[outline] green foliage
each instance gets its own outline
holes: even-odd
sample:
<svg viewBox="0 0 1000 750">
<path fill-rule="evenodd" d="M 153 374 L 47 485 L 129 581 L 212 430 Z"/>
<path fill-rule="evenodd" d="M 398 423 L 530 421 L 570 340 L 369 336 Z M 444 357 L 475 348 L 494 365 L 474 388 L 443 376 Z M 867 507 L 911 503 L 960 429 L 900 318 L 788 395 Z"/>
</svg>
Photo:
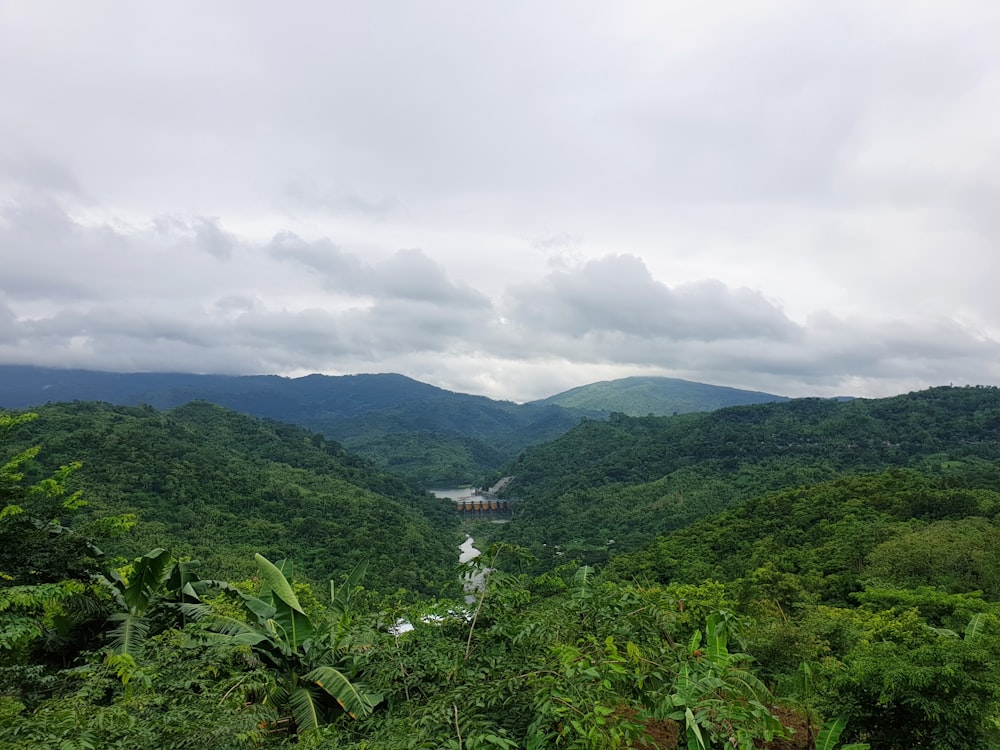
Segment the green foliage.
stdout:
<svg viewBox="0 0 1000 750">
<path fill-rule="evenodd" d="M 108 641 L 114 655 L 134 658 L 141 654 L 151 627 L 158 631 L 177 624 L 183 624 L 188 617 L 196 618 L 209 611 L 199 598 L 205 594 L 209 587 L 231 589 L 230 585 L 219 581 L 202 581 L 195 572 L 199 563 L 191 561 L 173 561 L 170 554 L 161 548 L 157 548 L 137 559 L 126 576 L 117 570 L 112 570 L 108 576 L 98 576 L 97 580 L 112 597 L 119 610 L 109 615 L 108 622 L 117 624 L 108 634 Z"/>
<path fill-rule="evenodd" d="M 363 426 L 359 426 L 359 433 L 344 440 L 344 446 L 372 461 L 376 466 L 404 477 L 421 487 L 437 487 L 469 484 L 503 465 L 510 457 L 509 453 L 469 436 L 436 433 L 427 431 L 383 432 L 378 422 L 371 424 L 370 418 L 365 417 Z M 389 429 L 400 429 L 393 424 Z"/>
<path fill-rule="evenodd" d="M 910 524 L 898 528 L 895 535 L 870 551 L 865 573 L 867 577 L 905 587 L 931 585 L 952 592 L 980 590 L 990 599 L 1000 598 L 1000 528 L 991 520 L 980 516 L 953 520 L 942 520 L 929 523 Z"/>
<path fill-rule="evenodd" d="M 779 401 L 787 401 L 784 397 L 753 391 L 717 386 L 665 377 L 631 377 L 595 383 L 575 388 L 535 403 L 552 404 L 575 409 L 609 413 L 620 413 L 632 416 L 665 416 L 693 412 L 705 412 L 731 406 Z"/>
<path fill-rule="evenodd" d="M 914 560 L 928 560 L 924 552 L 901 541 L 912 526 L 906 525 L 914 520 L 931 523 L 930 530 L 950 532 L 953 566 L 943 565 L 935 582 L 948 575 L 956 590 L 991 582 L 996 566 L 987 549 L 995 533 L 991 520 L 934 521 L 962 506 L 971 514 L 994 502 L 997 492 L 950 487 L 946 479 L 929 477 L 910 470 L 894 470 L 880 474 L 859 476 L 753 497 L 723 512 L 660 538 L 644 552 L 615 560 L 614 566 L 621 576 L 643 576 L 657 580 L 697 581 L 708 576 L 728 580 L 757 575 L 767 566 L 772 578 L 781 574 L 796 575 L 796 581 L 786 577 L 786 585 L 803 589 L 796 597 L 814 595 L 832 603 L 844 603 L 873 573 L 891 579 L 889 561 L 892 550 L 903 550 Z M 971 561 L 963 562 L 958 557 L 958 532 L 951 529 L 979 531 L 981 542 L 970 536 Z M 928 580 L 911 561 L 912 575 L 904 579 L 907 584 Z M 750 580 L 749 587 L 759 593 L 761 581 Z M 689 543 L 692 537 L 700 541 L 695 546 Z M 868 568 L 870 558 L 877 564 Z"/>
<path fill-rule="evenodd" d="M 669 711 L 668 717 L 683 722 L 688 747 L 704 749 L 711 747 L 730 746 L 746 750 L 754 748 L 759 740 L 767 741 L 784 734 L 784 728 L 766 706 L 773 701 L 769 690 L 748 668 L 750 656 L 729 652 L 728 645 L 730 630 L 736 623 L 724 613 L 714 613 L 707 618 L 705 633 L 696 630 L 688 643 L 688 659 L 680 665 L 676 681 L 668 699 L 661 701 L 660 711 Z"/>
<path fill-rule="evenodd" d="M 76 462 L 52 467 L 49 474 L 38 475 L 32 483 L 26 482 L 26 475 L 42 449 L 37 444 L 26 447 L 22 444 L 11 457 L 0 463 L 0 582 L 13 585 L 58 581 L 67 578 L 85 579 L 94 568 L 102 554 L 85 536 L 73 533 L 59 521 L 78 511 L 84 504 L 79 491 L 71 492 L 67 489 L 67 480 L 81 466 Z M 0 413 L 0 445 L 5 449 L 18 442 L 16 437 L 38 416 L 33 412 L 16 416 Z"/>
<path fill-rule="evenodd" d="M 0 747 L 4 750 L 50 750 L 54 748 L 82 748 L 128 750 L 151 747 L 184 750 L 210 750 L 259 747 L 269 738 L 260 725 L 275 718 L 265 706 L 247 701 L 247 691 L 262 683 L 264 674 L 248 665 L 241 652 L 223 647 L 192 649 L 187 644 L 189 639 L 178 631 L 167 631 L 148 640 L 142 667 L 126 664 L 131 657 L 121 656 L 111 663 L 95 659 L 64 673 L 33 707 L 23 703 L 0 720 Z"/>
<path fill-rule="evenodd" d="M 332 719 L 336 707 L 354 718 L 369 715 L 381 697 L 371 693 L 345 673 L 357 672 L 359 660 L 343 636 L 351 593 L 364 573 L 363 565 L 354 570 L 339 593 L 331 587 L 331 616 L 320 622 L 313 622 L 302 607 L 290 580 L 292 567 L 288 561 L 271 562 L 257 553 L 255 560 L 261 585 L 258 597 L 238 593 L 250 622 L 246 624 L 235 620 L 214 619 L 217 634 L 212 640 L 251 647 L 273 670 L 270 683 L 263 695 L 263 703 L 278 713 L 276 728 L 286 721 L 289 729 L 314 736 L 320 727 Z"/>
<path fill-rule="evenodd" d="M 888 639 L 861 645 L 849 654 L 842 669 L 833 676 L 826 705 L 834 712 L 848 718 L 850 738 L 881 748 L 897 749 L 920 747 L 951 749 L 984 747 L 994 733 L 1000 679 L 994 666 L 998 653 L 996 640 L 984 638 L 960 639 L 939 635 L 918 646 Z"/>
<path fill-rule="evenodd" d="M 502 539 L 528 547 L 545 563 L 545 549 L 579 544 L 582 561 L 595 565 L 621 553 L 634 551 L 652 542 L 656 535 L 668 533 L 743 500 L 854 475 L 882 473 L 891 468 L 910 468 L 937 481 L 937 494 L 905 498 L 915 517 L 933 520 L 958 519 L 978 512 L 991 515 L 999 506 L 1000 476 L 994 466 L 1000 455 L 1000 390 L 981 388 L 938 388 L 888 399 L 842 402 L 813 399 L 727 408 L 705 414 L 633 418 L 617 415 L 605 422 L 586 421 L 557 440 L 530 448 L 503 471 L 516 477 L 507 494 L 520 499 L 516 522 L 503 531 Z M 891 507 L 883 509 L 890 516 L 897 515 Z M 718 575 L 707 569 L 702 577 Z"/>
<path fill-rule="evenodd" d="M 411 488 L 400 479 L 380 471 L 338 446 L 299 428 L 263 422 L 207 404 L 192 404 L 165 415 L 150 409 L 79 403 L 39 407 L 38 419 L 19 428 L 20 444 L 45 443 L 28 478 L 44 478 L 61 464 L 83 463 L 72 475 L 73 484 L 84 491 L 90 505 L 78 511 L 72 527 L 87 530 L 109 516 L 136 514 L 140 521 L 128 535 L 102 540 L 106 553 L 128 560 L 156 547 L 170 548 L 177 557 L 198 559 L 220 577 L 240 579 L 252 572 L 252 554 L 257 551 L 273 558 L 293 557 L 311 578 L 324 581 L 350 569 L 362 559 L 369 559 L 377 585 L 388 591 L 437 592 L 454 585 L 452 545 L 459 520 L 452 505 Z M 4 550 L 0 550 L 0 570 L 6 570 Z M 49 568 L 59 561 L 48 550 Z M 22 568 L 30 560 L 17 556 Z M 54 578 L 66 577 L 57 568 Z"/>
<path fill-rule="evenodd" d="M 504 538 L 524 538 L 529 548 L 495 543 L 460 573 L 474 572 L 482 581 L 470 602 L 418 599 L 403 589 L 387 561 L 418 564 L 422 546 L 440 543 L 440 557 L 451 559 L 454 515 L 342 450 L 294 428 L 264 424 L 200 403 L 167 415 L 89 405 L 43 408 L 37 421 L 20 421 L 4 473 L 4 522 L 24 517 L 42 521 L 38 563 L 12 556 L 6 587 L 0 587 L 0 747 L 228 747 L 332 746 L 346 748 L 987 748 L 996 745 L 1000 717 L 1000 604 L 996 587 L 1000 401 L 992 390 L 948 389 L 849 405 L 809 400 L 663 420 L 614 417 L 605 425 L 586 423 L 558 444 L 533 450 L 523 461 L 525 496 Z M 153 550 L 91 582 L 97 563 L 67 556 L 69 574 L 45 580 L 44 559 L 98 513 L 140 511 L 130 544 Z M 179 555 L 197 548 L 213 552 L 212 569 L 250 577 L 250 565 L 232 564 L 241 547 L 260 542 L 253 579 L 239 585 L 199 580 L 195 562 L 172 560 L 160 547 L 160 539 L 187 534 Z M 303 570 L 339 572 L 325 602 L 275 553 L 289 547 L 304 551 Z M 367 574 L 375 578 L 372 592 L 361 590 L 363 551 L 376 550 Z M 543 474 L 539 456 L 568 461 Z M 421 529 L 440 518 L 443 528 L 420 541 Z M 91 505 L 78 509 L 77 488 L 86 489 Z M 46 452 L 24 454 L 44 438 Z M 84 468 L 71 468 L 82 445 Z"/>
<path fill-rule="evenodd" d="M 829 721 L 818 734 L 816 740 L 816 750 L 838 750 L 838 742 L 839 739 L 847 725 L 846 719 L 839 718 Z M 868 750 L 869 746 L 867 743 L 855 743 L 848 745 L 840 745 L 839 750 Z"/>
</svg>

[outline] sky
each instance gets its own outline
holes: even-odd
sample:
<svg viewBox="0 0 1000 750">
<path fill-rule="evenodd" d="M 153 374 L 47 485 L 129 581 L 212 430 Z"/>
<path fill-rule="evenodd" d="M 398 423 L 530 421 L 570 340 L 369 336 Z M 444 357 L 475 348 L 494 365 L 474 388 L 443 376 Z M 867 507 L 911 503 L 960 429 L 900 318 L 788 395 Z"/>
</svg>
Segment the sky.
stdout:
<svg viewBox="0 0 1000 750">
<path fill-rule="evenodd" d="M 635 375 L 662 375 L 793 396 L 886 396 L 936 385 L 1000 384 L 1000 4 L 993 0 L 824 0 L 480 2 L 200 1 L 146 2 L 0 0 L 0 363 L 111 370 L 291 375 L 396 372 L 449 389 L 521 402 L 587 383 Z"/>
</svg>

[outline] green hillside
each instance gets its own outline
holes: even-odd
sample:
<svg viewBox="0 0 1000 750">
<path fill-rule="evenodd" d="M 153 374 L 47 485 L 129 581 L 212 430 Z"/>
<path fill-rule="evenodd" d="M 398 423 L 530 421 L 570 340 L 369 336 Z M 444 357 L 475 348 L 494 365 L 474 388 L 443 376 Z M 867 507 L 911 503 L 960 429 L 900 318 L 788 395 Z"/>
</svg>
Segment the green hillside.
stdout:
<svg viewBox="0 0 1000 750">
<path fill-rule="evenodd" d="M 658 538 L 656 543 L 634 554 L 617 557 L 614 568 L 621 575 L 667 582 L 696 583 L 704 580 L 735 581 L 762 567 L 801 577 L 800 583 L 821 601 L 844 607 L 866 579 L 877 579 L 881 584 L 906 588 L 929 585 L 951 593 L 978 591 L 990 600 L 1000 601 L 1000 528 L 995 524 L 1000 512 L 1000 487 L 989 489 L 955 481 L 954 477 L 921 473 L 910 469 L 898 469 L 859 475 L 755 496 Z"/>
<path fill-rule="evenodd" d="M 505 493 L 520 500 L 516 522 L 503 529 L 504 538 L 530 547 L 538 554 L 551 557 L 554 544 L 587 550 L 584 559 L 594 563 L 650 543 L 656 535 L 677 529 L 742 499 L 777 490 L 828 481 L 847 475 L 882 471 L 890 467 L 909 467 L 991 487 L 1000 487 L 1000 475 L 993 462 L 1000 460 L 1000 390 L 992 388 L 938 388 L 891 398 L 842 402 L 814 399 L 729 408 L 709 413 L 637 418 L 616 416 L 605 422 L 587 421 L 555 441 L 530 448 L 504 472 L 517 477 Z"/>
<path fill-rule="evenodd" d="M 517 509 L 510 524 L 474 527 L 483 556 L 460 570 L 483 582 L 468 603 L 454 584 L 455 512 L 315 434 L 198 403 L 170 411 L 87 403 L 47 406 L 26 424 L 0 414 L 0 743 L 0 749 L 37 750 L 55 747 L 265 748 L 603 748 L 979 750 L 1000 740 L 1000 389 L 940 388 L 888 399 L 842 403 L 814 399 L 722 409 L 711 413 L 586 421 L 559 439 L 529 449 L 509 466 Z M 138 513 L 140 524 L 120 538 L 110 534 L 128 512 Z M 78 458 L 85 464 L 73 473 L 56 469 Z M 78 486 L 91 504 L 82 508 L 70 491 Z M 330 575 L 331 586 L 309 585 Z M 202 558 L 195 571 L 185 556 Z"/>
<path fill-rule="evenodd" d="M 755 391 L 738 389 L 664 377 L 631 377 L 610 381 L 603 381 L 575 388 L 533 403 L 561 406 L 567 408 L 594 412 L 619 413 L 631 416 L 659 416 L 710 411 L 731 406 L 771 402 L 788 401 L 786 397 Z"/>
<path fill-rule="evenodd" d="M 555 405 L 524 405 L 449 391 L 396 374 L 366 374 L 343 376 L 308 375 L 303 377 L 202 375 L 177 373 L 118 373 L 0 365 L 0 408 L 23 409 L 50 402 L 101 401 L 124 405 L 149 405 L 164 411 L 195 401 L 207 401 L 245 414 L 296 424 L 337 441 L 384 467 L 426 486 L 472 483 L 488 471 L 494 470 L 526 446 L 559 436 L 578 422 L 581 414 Z"/>
<path fill-rule="evenodd" d="M 44 476 L 59 466 L 78 461 L 83 465 L 68 480 L 88 499 L 78 523 L 113 514 L 134 513 L 140 522 L 132 532 L 104 543 L 105 551 L 130 558 L 157 546 L 168 547 L 177 555 L 191 556 L 223 576 L 244 577 L 252 571 L 252 553 L 294 558 L 309 576 L 321 581 L 348 570 L 363 558 L 371 562 L 375 587 L 391 592 L 399 587 L 427 593 L 451 584 L 458 539 L 454 509 L 317 435 L 298 427 L 259 420 L 208 403 L 193 403 L 169 411 L 81 402 L 38 407 L 38 418 L 18 429 L 16 447 L 44 445 L 29 476 Z"/>
</svg>

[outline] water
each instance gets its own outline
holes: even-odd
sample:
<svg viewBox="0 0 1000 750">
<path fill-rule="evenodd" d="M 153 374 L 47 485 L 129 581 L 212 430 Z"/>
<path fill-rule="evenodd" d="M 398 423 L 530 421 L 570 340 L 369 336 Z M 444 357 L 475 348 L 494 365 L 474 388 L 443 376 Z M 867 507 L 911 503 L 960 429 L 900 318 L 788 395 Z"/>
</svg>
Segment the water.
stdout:
<svg viewBox="0 0 1000 750">
<path fill-rule="evenodd" d="M 474 574 L 466 575 L 461 580 L 465 594 L 465 603 L 470 604 L 475 602 L 477 593 L 482 590 L 486 571 L 480 571 Z M 459 563 L 466 563 L 478 557 L 482 552 L 475 548 L 473 537 L 468 536 L 459 548 Z M 390 632 L 396 636 L 413 630 L 413 624 L 404 619 L 400 619 L 391 627 Z M 430 622 L 442 620 L 441 616 L 429 615 L 424 618 L 424 622 Z"/>
<path fill-rule="evenodd" d="M 472 496 L 472 488 L 468 487 L 461 488 L 454 488 L 432 489 L 428 490 L 438 498 L 455 500 L 468 498 Z"/>
<path fill-rule="evenodd" d="M 464 563 L 468 562 L 479 556 L 482 553 L 472 545 L 474 545 L 474 538 L 469 535 L 460 547 L 459 563 Z"/>
<path fill-rule="evenodd" d="M 463 590 L 465 594 L 465 600 L 467 604 L 472 604 L 476 599 L 476 595 L 483 589 L 485 581 L 485 574 L 490 571 L 482 569 L 473 573 L 467 574 L 462 579 Z M 471 536 L 467 536 L 466 540 L 460 547 L 461 553 L 459 559 L 459 563 L 466 563 L 478 557 L 482 552 L 473 546 L 474 540 Z"/>
<path fill-rule="evenodd" d="M 460 488 L 449 488 L 433 489 L 427 490 L 440 499 L 448 499 L 453 501 L 462 500 L 474 497 L 472 488 L 466 487 Z M 509 523 L 511 519 L 500 517 L 501 518 L 491 517 L 495 514 L 492 511 L 477 520 L 488 520 L 492 523 L 499 524 Z M 460 560 L 462 563 L 466 560 Z"/>
</svg>

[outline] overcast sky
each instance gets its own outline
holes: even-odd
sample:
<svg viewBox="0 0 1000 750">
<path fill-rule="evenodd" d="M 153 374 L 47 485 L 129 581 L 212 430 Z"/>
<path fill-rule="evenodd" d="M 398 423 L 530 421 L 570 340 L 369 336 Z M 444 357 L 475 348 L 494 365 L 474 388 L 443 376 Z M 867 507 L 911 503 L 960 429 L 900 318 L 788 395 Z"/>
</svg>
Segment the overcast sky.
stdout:
<svg viewBox="0 0 1000 750">
<path fill-rule="evenodd" d="M 638 374 L 657 374 L 791 395 L 889 395 L 937 384 L 1000 384 L 1000 3 L 995 0 L 636 2 L 73 2 L 0 0 L 0 362 L 100 369 L 284 374 L 398 372 L 442 387 L 521 401 L 591 382 Z"/>
</svg>

